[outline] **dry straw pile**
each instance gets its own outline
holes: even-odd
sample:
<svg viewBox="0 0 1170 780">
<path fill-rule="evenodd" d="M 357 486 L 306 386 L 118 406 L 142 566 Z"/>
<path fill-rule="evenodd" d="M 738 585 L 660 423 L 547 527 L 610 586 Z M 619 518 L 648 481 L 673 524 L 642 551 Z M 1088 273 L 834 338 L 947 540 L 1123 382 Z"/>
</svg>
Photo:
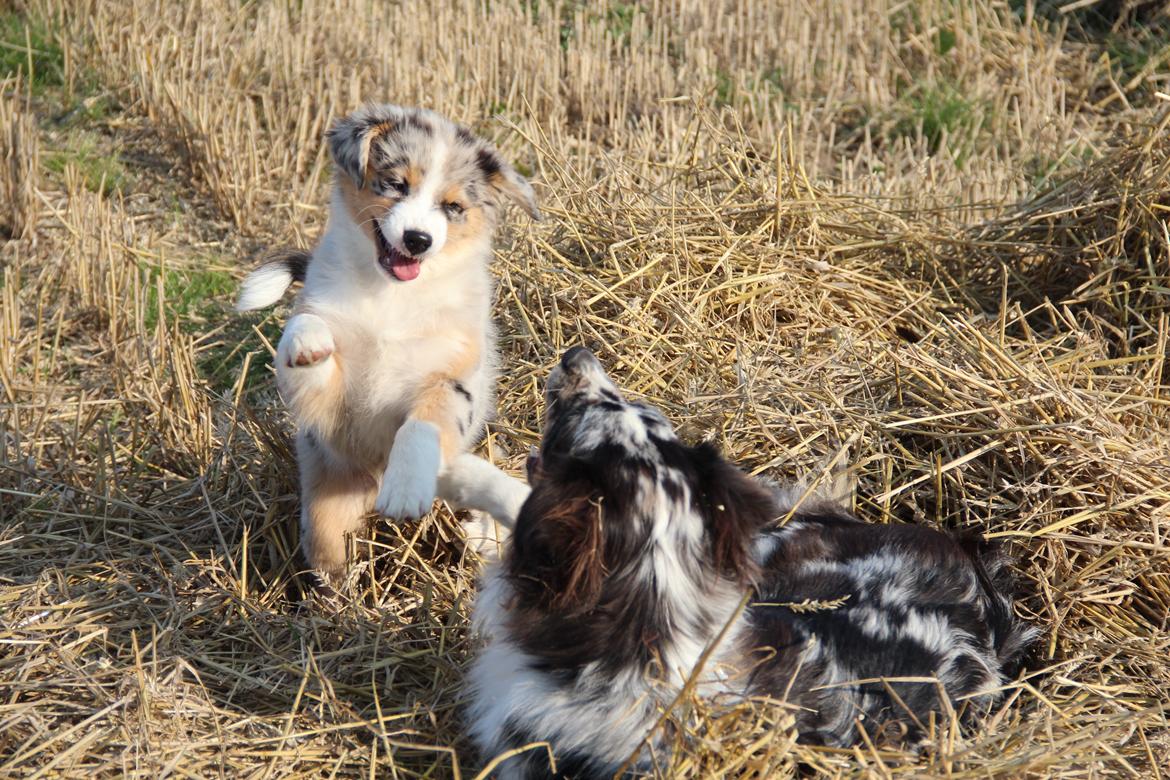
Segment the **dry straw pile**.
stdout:
<svg viewBox="0 0 1170 780">
<path fill-rule="evenodd" d="M 856 506 L 868 519 L 983 530 L 1006 541 L 1019 560 L 1023 612 L 1047 631 L 1030 669 L 983 728 L 960 731 L 943 719 L 917 755 L 869 745 L 842 752 L 793 745 L 790 715 L 776 702 L 680 715 L 679 748 L 663 760 L 661 777 L 790 777 L 798 764 L 820 777 L 1167 777 L 1170 664 L 1170 102 L 1170 26 L 1162 2 L 985 2 L 973 0 L 649 0 L 639 3 L 305 0 L 299 2 L 28 0 L 0 11 L 0 270 L 0 776 L 473 777 L 481 766 L 459 732 L 460 687 L 477 566 L 446 509 L 412 525 L 378 527 L 363 591 L 340 613 L 300 605 L 291 435 L 267 365 L 285 310 L 241 319 L 228 311 L 236 282 L 266 246 L 310 243 L 322 226 L 329 165 L 320 140 L 329 120 L 367 98 L 433 106 L 495 139 L 537 183 L 549 219 L 536 225 L 515 213 L 498 241 L 498 315 L 506 364 L 498 421 L 483 451 L 510 469 L 537 435 L 542 377 L 564 347 L 587 342 L 627 386 L 664 406 L 688 438 L 712 438 L 748 469 L 786 479 L 815 470 L 850 440 L 860 480 Z"/>
</svg>

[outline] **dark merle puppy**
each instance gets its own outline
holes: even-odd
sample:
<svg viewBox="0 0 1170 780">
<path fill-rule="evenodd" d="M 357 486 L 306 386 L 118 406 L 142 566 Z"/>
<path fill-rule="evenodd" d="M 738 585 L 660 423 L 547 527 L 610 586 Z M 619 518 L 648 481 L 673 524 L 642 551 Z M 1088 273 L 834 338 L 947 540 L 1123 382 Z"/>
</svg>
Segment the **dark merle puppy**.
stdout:
<svg viewBox="0 0 1170 780">
<path fill-rule="evenodd" d="M 546 427 L 540 452 L 530 464 L 531 492 L 517 516 L 511 545 L 485 575 L 473 622 L 486 643 L 471 669 L 470 731 L 486 759 L 534 742 L 550 742 L 560 777 L 610 777 L 633 755 L 635 769 L 648 763 L 647 734 L 695 670 L 706 648 L 718 643 L 697 678 L 701 695 L 729 697 L 770 695 L 798 705 L 797 728 L 804 741 L 843 746 L 856 741 L 859 727 L 878 732 L 897 724 L 900 734 L 913 738 L 942 707 L 943 695 L 957 708 L 977 712 L 990 706 L 1035 632 L 1015 618 L 1006 589 L 1006 565 L 981 544 L 915 526 L 865 525 L 835 503 L 814 499 L 795 506 L 799 492 L 775 489 L 748 477 L 708 446 L 681 443 L 659 410 L 624 399 L 590 352 L 579 347 L 568 352 L 548 379 Z M 545 750 L 528 750 L 500 765 L 499 777 L 552 776 Z"/>
</svg>

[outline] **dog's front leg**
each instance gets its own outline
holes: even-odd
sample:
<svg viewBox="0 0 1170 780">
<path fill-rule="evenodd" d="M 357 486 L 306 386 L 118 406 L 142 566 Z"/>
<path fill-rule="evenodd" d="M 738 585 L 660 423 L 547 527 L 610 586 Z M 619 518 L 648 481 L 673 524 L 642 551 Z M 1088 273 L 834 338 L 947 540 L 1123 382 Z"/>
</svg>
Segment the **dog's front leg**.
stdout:
<svg viewBox="0 0 1170 780">
<path fill-rule="evenodd" d="M 531 491 L 527 484 L 507 474 L 488 461 L 468 453 L 462 453 L 446 464 L 440 476 L 438 487 L 440 497 L 454 504 L 457 508 L 487 512 L 496 521 L 509 530 L 513 529 L 521 508 Z"/>
<path fill-rule="evenodd" d="M 429 512 L 437 494 L 437 482 L 440 471 L 462 451 L 464 438 L 473 417 L 471 396 L 465 383 L 448 375 L 434 375 L 424 384 L 407 419 L 396 433 L 375 507 L 383 515 L 397 519 L 418 518 Z"/>
<path fill-rule="evenodd" d="M 276 363 L 278 386 L 282 396 L 301 426 L 327 435 L 333 431 L 342 405 L 344 386 L 332 334 L 326 322 L 315 314 L 303 312 L 293 316 L 287 324 L 278 346 Z"/>
</svg>

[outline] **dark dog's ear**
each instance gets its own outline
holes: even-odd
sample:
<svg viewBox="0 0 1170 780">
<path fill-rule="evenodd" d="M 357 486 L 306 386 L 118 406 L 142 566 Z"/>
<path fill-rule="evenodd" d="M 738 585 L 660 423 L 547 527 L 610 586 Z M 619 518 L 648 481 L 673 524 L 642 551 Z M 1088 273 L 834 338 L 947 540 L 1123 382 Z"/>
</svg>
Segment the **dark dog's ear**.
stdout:
<svg viewBox="0 0 1170 780">
<path fill-rule="evenodd" d="M 393 130 L 397 124 L 396 118 L 388 107 L 377 107 L 369 106 L 335 121 L 327 133 L 326 138 L 331 155 L 339 170 L 351 177 L 357 187 L 362 188 L 366 182 L 371 143 L 378 136 Z"/>
<path fill-rule="evenodd" d="M 517 519 L 509 562 L 509 573 L 518 592 L 545 608 L 575 613 L 588 611 L 596 605 L 600 597 L 605 574 L 604 555 L 603 506 L 586 484 L 558 484 L 550 487 L 545 483 L 535 487 L 523 506 Z"/>
<path fill-rule="evenodd" d="M 768 490 L 725 459 L 714 446 L 704 442 L 693 449 L 693 458 L 700 486 L 698 499 L 712 544 L 712 549 L 716 565 L 721 572 L 744 584 L 753 581 L 759 571 L 752 554 L 756 534 L 777 519 L 778 513 L 774 498 Z"/>
<path fill-rule="evenodd" d="M 501 157 L 493 148 L 486 146 L 477 151 L 477 164 L 484 176 L 489 187 L 497 197 L 507 198 L 523 208 L 531 218 L 538 221 L 542 218 L 534 191 L 529 182 Z"/>
</svg>

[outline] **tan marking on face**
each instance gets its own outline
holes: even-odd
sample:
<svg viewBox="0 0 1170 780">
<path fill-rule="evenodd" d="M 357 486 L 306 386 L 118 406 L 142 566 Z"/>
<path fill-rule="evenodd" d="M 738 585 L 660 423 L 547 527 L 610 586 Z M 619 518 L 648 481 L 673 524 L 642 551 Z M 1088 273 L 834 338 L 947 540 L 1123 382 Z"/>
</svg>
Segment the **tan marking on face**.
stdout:
<svg viewBox="0 0 1170 780">
<path fill-rule="evenodd" d="M 408 193 L 413 194 L 420 187 L 423 181 L 424 177 L 423 171 L 415 164 L 411 164 L 402 172 L 402 178 L 409 188 Z"/>
<path fill-rule="evenodd" d="M 389 133 L 393 131 L 397 128 L 397 123 L 393 120 L 385 120 L 371 127 L 367 136 L 369 141 L 372 142 L 381 136 Z"/>
<path fill-rule="evenodd" d="M 456 203 L 467 209 L 470 205 L 462 187 L 458 185 L 450 185 L 441 193 L 440 204 L 452 203 Z"/>
<path fill-rule="evenodd" d="M 371 242 L 375 241 L 373 230 L 375 221 L 385 215 L 393 204 L 393 200 L 380 196 L 369 187 L 359 189 L 349 177 L 339 176 L 337 181 L 340 188 L 343 200 L 350 216 Z"/>
<path fill-rule="evenodd" d="M 444 251 L 456 254 L 468 244 L 481 241 L 491 232 L 493 225 L 482 207 L 472 206 L 464 210 L 463 221 L 449 221 L 447 239 Z"/>
</svg>

